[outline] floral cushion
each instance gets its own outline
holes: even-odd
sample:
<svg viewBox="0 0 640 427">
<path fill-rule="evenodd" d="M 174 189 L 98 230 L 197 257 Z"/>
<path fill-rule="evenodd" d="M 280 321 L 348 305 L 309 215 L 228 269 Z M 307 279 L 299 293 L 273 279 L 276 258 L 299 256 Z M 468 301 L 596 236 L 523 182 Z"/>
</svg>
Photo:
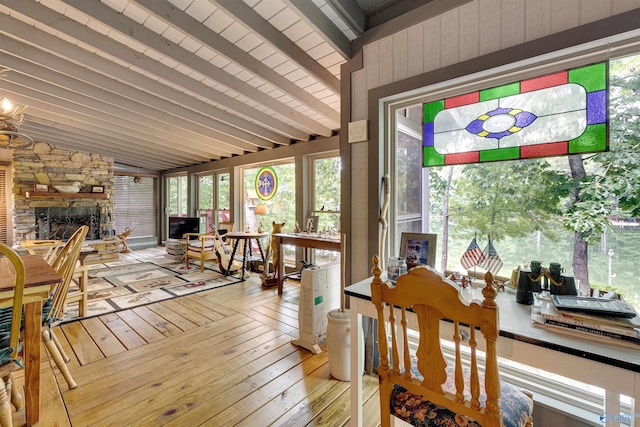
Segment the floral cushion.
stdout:
<svg viewBox="0 0 640 427">
<path fill-rule="evenodd" d="M 394 385 L 390 405 L 391 414 L 416 427 L 439 426 L 447 426 L 480 427 L 480 424 L 473 419 L 465 415 L 457 414 L 442 406 L 435 405 L 419 396 L 409 392 L 402 386 Z M 532 415 L 533 407 L 533 401 L 520 389 L 501 380 L 501 396 L 500 400 L 504 427 L 518 427 L 525 426 Z M 455 395 L 454 369 L 448 366 L 447 371 L 447 380 L 443 386 L 444 390 Z M 486 397 L 484 389 L 484 376 L 480 373 L 480 406 L 485 407 Z M 465 371 L 465 398 L 470 399 L 468 379 L 470 373 Z M 413 369 L 415 375 L 420 378 L 416 373 L 416 369 Z"/>
</svg>

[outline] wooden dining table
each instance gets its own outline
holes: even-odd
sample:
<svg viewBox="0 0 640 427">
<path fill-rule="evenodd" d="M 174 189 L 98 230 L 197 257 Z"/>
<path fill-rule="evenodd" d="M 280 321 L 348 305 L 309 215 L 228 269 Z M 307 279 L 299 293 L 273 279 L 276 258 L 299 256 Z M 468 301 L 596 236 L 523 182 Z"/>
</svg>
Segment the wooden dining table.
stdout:
<svg viewBox="0 0 640 427">
<path fill-rule="evenodd" d="M 25 368 L 25 404 L 26 424 L 30 426 L 35 424 L 39 421 L 40 409 L 40 382 L 42 311 L 43 302 L 48 298 L 51 285 L 58 283 L 62 280 L 61 275 L 39 255 L 27 255 L 21 257 L 25 268 L 25 286 L 23 299 L 24 309 L 24 330 L 23 357 Z M 5 258 L 1 258 L 0 263 L 0 308 L 11 307 L 13 298 L 14 284 L 9 271 L 13 270 L 13 265 Z"/>
</svg>

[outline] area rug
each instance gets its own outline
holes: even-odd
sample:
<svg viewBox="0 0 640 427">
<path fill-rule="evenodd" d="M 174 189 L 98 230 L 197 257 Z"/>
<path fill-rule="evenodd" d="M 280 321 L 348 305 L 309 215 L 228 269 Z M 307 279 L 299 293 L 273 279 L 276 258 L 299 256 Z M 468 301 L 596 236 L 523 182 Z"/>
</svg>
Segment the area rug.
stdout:
<svg viewBox="0 0 640 427">
<path fill-rule="evenodd" d="M 200 265 L 194 264 L 188 267 L 183 263 L 179 263 L 172 259 L 159 257 L 147 259 L 143 262 L 118 262 L 92 265 L 89 272 L 87 317 L 113 312 L 172 298 L 200 291 L 234 284 L 240 282 L 239 277 L 227 276 L 214 269 L 214 264 L 205 265 L 204 271 L 200 273 Z M 70 304 L 65 315 L 64 321 L 76 320 L 79 316 L 78 304 Z"/>
</svg>

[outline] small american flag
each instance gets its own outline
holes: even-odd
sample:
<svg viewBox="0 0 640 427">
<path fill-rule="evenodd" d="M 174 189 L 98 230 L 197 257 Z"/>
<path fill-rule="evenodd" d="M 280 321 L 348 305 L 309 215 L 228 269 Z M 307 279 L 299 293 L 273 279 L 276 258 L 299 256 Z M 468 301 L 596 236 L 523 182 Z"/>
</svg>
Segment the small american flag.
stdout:
<svg viewBox="0 0 640 427">
<path fill-rule="evenodd" d="M 491 273 L 495 275 L 502 268 L 503 264 L 496 251 L 490 239 L 484 251 L 484 259 L 478 266 Z"/>
<path fill-rule="evenodd" d="M 480 262 L 484 260 L 485 256 L 478 246 L 475 238 L 474 237 L 469 246 L 463 255 L 460 261 L 463 267 L 467 269 L 479 264 Z"/>
</svg>

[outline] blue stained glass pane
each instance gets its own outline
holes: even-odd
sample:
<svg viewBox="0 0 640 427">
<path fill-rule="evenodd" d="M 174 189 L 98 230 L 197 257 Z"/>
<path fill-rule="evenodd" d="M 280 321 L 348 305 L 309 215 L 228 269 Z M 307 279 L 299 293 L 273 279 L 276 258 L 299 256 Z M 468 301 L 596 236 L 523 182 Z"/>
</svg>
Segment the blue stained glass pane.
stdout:
<svg viewBox="0 0 640 427">
<path fill-rule="evenodd" d="M 431 122 L 425 123 L 423 126 L 423 146 L 425 147 L 434 145 L 434 123 L 432 120 Z"/>
<path fill-rule="evenodd" d="M 535 114 L 534 114 L 530 112 L 524 111 L 517 114 L 516 115 L 516 121 L 515 126 L 517 126 L 523 128 L 529 125 L 537 118 Z"/>
<path fill-rule="evenodd" d="M 587 124 L 606 123 L 606 105 L 607 95 L 605 91 L 599 91 L 595 92 L 587 93 Z"/>
<path fill-rule="evenodd" d="M 472 121 L 466 128 L 467 131 L 474 134 L 477 134 L 483 131 L 483 126 L 485 122 L 484 120 L 480 120 L 476 119 L 476 120 Z"/>
</svg>

